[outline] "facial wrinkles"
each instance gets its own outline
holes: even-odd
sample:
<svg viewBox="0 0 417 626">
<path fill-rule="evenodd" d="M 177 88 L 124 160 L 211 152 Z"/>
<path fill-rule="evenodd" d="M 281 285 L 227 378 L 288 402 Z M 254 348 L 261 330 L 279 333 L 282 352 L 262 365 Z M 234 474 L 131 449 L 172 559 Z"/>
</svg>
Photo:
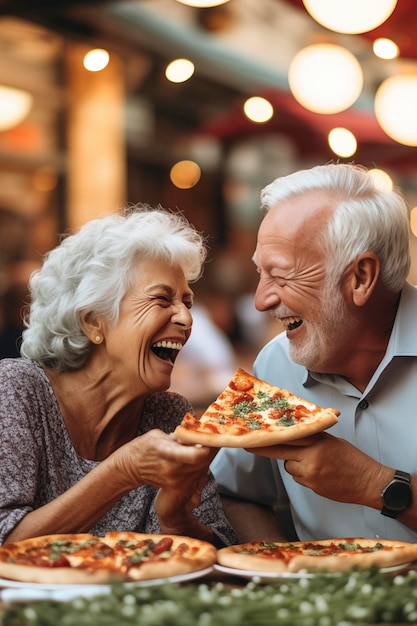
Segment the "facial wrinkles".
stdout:
<svg viewBox="0 0 417 626">
<path fill-rule="evenodd" d="M 257 296 L 263 311 L 269 309 L 274 318 L 291 318 L 285 321 L 294 321 L 292 318 L 302 319 L 319 300 L 325 275 L 324 263 L 321 257 L 316 259 L 317 255 L 311 255 L 311 258 L 298 259 L 300 258 L 289 259 L 279 254 L 274 254 L 271 259 L 264 257 L 266 263 L 267 271 L 261 271 L 261 284 Z"/>
<path fill-rule="evenodd" d="M 301 266 L 301 263 L 296 269 L 293 276 L 288 277 L 287 281 L 286 281 L 291 290 L 301 296 L 308 296 L 309 298 L 318 299 L 319 295 L 318 290 L 318 285 L 320 285 L 324 279 L 324 267 L 322 262 L 317 262 L 313 263 L 311 262 L 307 265 Z"/>
<path fill-rule="evenodd" d="M 167 362 L 174 358 L 174 353 L 178 354 L 190 336 L 192 321 L 190 313 L 189 325 L 174 329 L 172 325 L 173 311 L 188 308 L 187 304 L 189 301 L 188 297 L 191 292 L 169 293 L 165 290 L 158 290 L 156 294 L 152 287 L 143 300 L 144 304 L 137 319 L 147 329 L 142 335 L 140 350 L 144 358 L 139 358 L 139 369 L 142 380 L 146 381 L 149 391 L 155 390 L 155 384 L 154 367 L 152 362 L 147 358 L 152 352 Z M 181 319 L 188 320 L 184 312 Z M 159 297 L 161 295 L 167 298 L 166 302 Z M 167 388 L 165 383 L 160 388 L 161 390 Z"/>
<path fill-rule="evenodd" d="M 325 266 L 322 251 L 316 249 L 315 240 L 309 243 L 309 238 L 299 236 L 298 230 L 292 238 L 285 239 L 278 236 L 264 234 L 259 237 L 257 249 L 253 258 L 258 264 L 261 271 L 261 277 L 269 289 L 285 287 L 287 292 L 311 298 L 317 298 L 317 292 L 325 278 Z M 300 240 L 307 243 L 302 246 L 298 245 Z"/>
<path fill-rule="evenodd" d="M 192 293 L 185 282 L 183 289 L 178 289 L 171 284 L 166 284 L 166 281 L 148 284 L 140 284 L 133 287 L 126 297 L 124 304 L 125 313 L 129 311 L 130 323 L 138 332 L 140 350 L 147 354 L 155 340 L 156 333 L 159 339 L 166 338 L 161 336 L 172 317 L 173 308 L 186 307 L 187 303 L 192 301 Z"/>
<path fill-rule="evenodd" d="M 306 332 L 303 336 L 303 340 L 298 343 L 296 340 L 290 342 L 290 356 L 296 362 L 314 371 L 326 373 L 333 373 L 332 361 L 337 359 L 338 351 L 342 338 L 353 326 L 353 319 L 348 310 L 339 286 L 334 284 L 329 284 L 323 291 L 319 306 L 315 315 L 306 322 Z"/>
</svg>

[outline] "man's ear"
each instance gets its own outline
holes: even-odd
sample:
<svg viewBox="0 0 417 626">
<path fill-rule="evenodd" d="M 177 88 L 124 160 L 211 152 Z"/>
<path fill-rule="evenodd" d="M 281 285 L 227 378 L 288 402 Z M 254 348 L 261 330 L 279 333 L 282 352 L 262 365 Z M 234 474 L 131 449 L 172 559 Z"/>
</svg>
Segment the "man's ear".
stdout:
<svg viewBox="0 0 417 626">
<path fill-rule="evenodd" d="M 357 306 L 362 306 L 367 303 L 373 292 L 380 276 L 380 261 L 378 256 L 372 252 L 365 252 L 356 258 L 350 268 L 350 284 L 352 291 L 352 302 Z"/>
</svg>

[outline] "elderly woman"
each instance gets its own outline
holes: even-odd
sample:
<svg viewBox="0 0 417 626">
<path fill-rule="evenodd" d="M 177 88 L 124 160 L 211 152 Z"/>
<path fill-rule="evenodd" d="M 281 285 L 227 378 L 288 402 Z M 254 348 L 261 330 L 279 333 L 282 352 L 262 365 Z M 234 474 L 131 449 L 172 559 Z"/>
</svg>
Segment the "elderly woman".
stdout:
<svg viewBox="0 0 417 626">
<path fill-rule="evenodd" d="M 78 233 L 68 236 L 46 256 L 43 266 L 30 280 L 31 308 L 21 348 L 22 358 L 0 360 L 0 543 L 51 533 L 92 532 L 99 535 L 111 530 L 130 530 L 138 532 L 188 534 L 222 546 L 236 540 L 225 517 L 209 467 L 214 454 L 208 448 L 181 445 L 170 434 L 191 406 L 184 397 L 168 391 L 176 358 L 191 333 L 193 293 L 188 284 L 199 279 L 207 252 L 202 237 L 181 214 L 139 205 L 126 210 L 125 215 L 113 214 L 87 223 Z"/>
</svg>

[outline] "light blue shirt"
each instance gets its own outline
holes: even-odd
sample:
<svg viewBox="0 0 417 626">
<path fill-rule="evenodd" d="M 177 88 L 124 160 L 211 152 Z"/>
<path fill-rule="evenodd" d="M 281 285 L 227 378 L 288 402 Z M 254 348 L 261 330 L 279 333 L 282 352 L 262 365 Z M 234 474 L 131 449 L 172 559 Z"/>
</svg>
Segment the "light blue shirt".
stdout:
<svg viewBox="0 0 417 626">
<path fill-rule="evenodd" d="M 396 318 L 385 356 L 362 394 L 342 377 L 316 374 L 293 362 L 288 353 L 289 343 L 284 332 L 271 340 L 260 352 L 255 362 L 254 372 L 257 377 L 284 388 L 321 406 L 335 407 L 341 411 L 339 422 L 330 429 L 331 434 L 347 440 L 368 455 L 382 464 L 417 475 L 417 289 L 407 283 L 403 290 Z M 318 495 L 311 490 L 296 483 L 290 475 L 283 470 L 283 462 L 257 456 L 239 449 L 222 449 L 211 466 L 221 492 L 263 504 L 281 505 L 289 497 L 294 524 L 300 540 L 341 537 L 389 538 L 417 542 L 417 531 L 396 520 L 381 515 L 380 511 L 366 506 L 336 502 Z"/>
</svg>

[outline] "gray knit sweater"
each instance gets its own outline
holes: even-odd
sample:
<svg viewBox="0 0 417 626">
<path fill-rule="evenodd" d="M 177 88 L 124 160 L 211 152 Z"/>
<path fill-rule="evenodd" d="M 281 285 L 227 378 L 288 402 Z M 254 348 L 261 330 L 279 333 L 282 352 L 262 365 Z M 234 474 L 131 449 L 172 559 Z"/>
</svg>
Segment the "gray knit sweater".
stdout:
<svg viewBox="0 0 417 626">
<path fill-rule="evenodd" d="M 71 442 L 53 390 L 42 368 L 35 362 L 20 358 L 0 360 L 0 544 L 27 513 L 48 503 L 67 490 L 89 472 L 98 462 L 85 459 L 78 455 Z M 159 522 L 154 509 L 155 488 L 145 485 L 131 491 L 113 506 L 89 531 L 95 534 L 102 535 L 111 530 L 127 530 L 152 533 L 160 532 Z M 171 392 L 150 394 L 145 405 L 138 434 L 142 434 L 153 428 L 159 428 L 167 433 L 172 432 L 190 406 L 186 398 Z M 201 502 L 195 513 L 202 523 L 211 527 L 218 537 L 226 544 L 235 542 L 234 534 L 224 514 L 212 475 L 204 489 Z"/>
</svg>

